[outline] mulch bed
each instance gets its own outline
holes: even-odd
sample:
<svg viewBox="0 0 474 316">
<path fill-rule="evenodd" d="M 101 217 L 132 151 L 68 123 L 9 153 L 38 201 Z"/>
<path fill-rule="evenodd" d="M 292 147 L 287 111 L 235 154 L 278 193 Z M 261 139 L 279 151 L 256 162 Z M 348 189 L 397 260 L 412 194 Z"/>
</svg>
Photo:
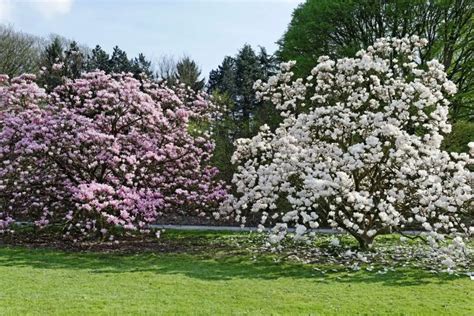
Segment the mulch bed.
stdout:
<svg viewBox="0 0 474 316">
<path fill-rule="evenodd" d="M 35 249 L 53 249 L 66 251 L 79 252 L 124 253 L 141 253 L 145 252 L 164 253 L 192 253 L 192 254 L 209 252 L 210 248 L 214 251 L 229 248 L 229 244 L 218 238 L 209 239 L 204 236 L 186 236 L 178 238 L 168 237 L 164 232 L 160 238 L 149 236 L 126 236 L 120 237 L 112 241 L 94 240 L 75 241 L 64 239 L 59 235 L 49 232 L 40 233 L 26 232 L 19 233 L 6 233 L 0 236 L 0 246 L 17 246 Z"/>
</svg>

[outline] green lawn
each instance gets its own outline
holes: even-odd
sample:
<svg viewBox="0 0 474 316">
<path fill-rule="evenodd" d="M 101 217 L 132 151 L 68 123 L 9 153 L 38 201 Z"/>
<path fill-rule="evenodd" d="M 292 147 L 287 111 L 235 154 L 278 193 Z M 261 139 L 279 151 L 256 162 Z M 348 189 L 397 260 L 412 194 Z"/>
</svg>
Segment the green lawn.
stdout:
<svg viewBox="0 0 474 316">
<path fill-rule="evenodd" d="M 20 247 L 0 247 L 0 315 L 125 315 L 221 315 L 330 315 L 379 314 L 402 315 L 474 315 L 474 282 L 464 275 L 459 277 L 405 269 L 385 274 L 363 271 L 350 273 L 341 271 L 322 274 L 314 269 L 315 265 L 302 265 L 294 263 L 275 263 L 270 256 L 259 256 L 255 261 L 243 251 L 230 254 L 220 251 L 213 251 L 213 245 L 209 243 L 209 251 L 199 251 L 192 254 L 178 253 L 159 253 L 119 254 L 68 252 L 43 249 L 28 249 Z M 193 233 L 185 233 L 183 238 L 193 238 Z M 176 239 L 181 235 L 174 233 Z"/>
</svg>

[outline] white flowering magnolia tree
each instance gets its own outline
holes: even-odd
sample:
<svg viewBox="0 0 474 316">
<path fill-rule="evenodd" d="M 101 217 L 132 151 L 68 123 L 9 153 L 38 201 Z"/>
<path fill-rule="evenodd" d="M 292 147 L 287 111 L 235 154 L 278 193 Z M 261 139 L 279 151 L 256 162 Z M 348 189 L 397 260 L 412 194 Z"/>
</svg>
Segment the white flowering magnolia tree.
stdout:
<svg viewBox="0 0 474 316">
<path fill-rule="evenodd" d="M 473 173 L 466 167 L 473 162 L 472 155 L 449 153 L 440 149 L 443 135 L 450 132 L 451 126 L 448 122 L 448 96 L 456 93 L 456 87 L 447 77 L 442 65 L 436 59 L 421 65 L 419 55 L 425 41 L 415 37 L 399 39 L 382 38 L 366 49 L 357 53 L 356 57 L 333 60 L 323 56 L 307 79 L 293 79 L 291 69 L 295 62 L 283 63 L 280 72 L 266 83 L 258 82 L 254 85 L 259 97 L 271 101 L 283 116 L 283 123 L 273 132 L 265 125 L 253 139 L 239 139 L 232 163 L 238 164 L 238 170 L 233 179 L 237 194 L 229 204 L 222 209 L 221 215 L 233 212 L 238 220 L 244 222 L 249 212 L 261 214 L 261 225 L 273 224 L 271 241 L 277 242 L 285 236 L 288 227 L 296 226 L 296 237 L 300 237 L 313 228 L 324 225 L 344 230 L 356 238 L 362 249 L 370 248 L 376 235 L 392 232 L 401 232 L 409 227 L 425 230 L 424 238 L 434 245 L 448 235 L 455 236 L 455 244 L 462 245 L 461 235 L 470 234 L 469 224 L 462 223 L 462 215 L 472 211 L 473 199 L 472 187 Z"/>
</svg>

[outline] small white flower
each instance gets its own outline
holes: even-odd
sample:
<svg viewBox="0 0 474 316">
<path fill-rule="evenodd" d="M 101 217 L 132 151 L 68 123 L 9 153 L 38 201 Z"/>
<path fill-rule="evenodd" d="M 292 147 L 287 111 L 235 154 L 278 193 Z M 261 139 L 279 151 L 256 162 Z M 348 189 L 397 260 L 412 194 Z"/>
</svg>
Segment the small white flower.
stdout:
<svg viewBox="0 0 474 316">
<path fill-rule="evenodd" d="M 340 245 L 340 241 L 337 237 L 333 237 L 332 239 L 331 237 L 330 244 L 331 246 L 335 247 L 339 247 Z"/>
</svg>

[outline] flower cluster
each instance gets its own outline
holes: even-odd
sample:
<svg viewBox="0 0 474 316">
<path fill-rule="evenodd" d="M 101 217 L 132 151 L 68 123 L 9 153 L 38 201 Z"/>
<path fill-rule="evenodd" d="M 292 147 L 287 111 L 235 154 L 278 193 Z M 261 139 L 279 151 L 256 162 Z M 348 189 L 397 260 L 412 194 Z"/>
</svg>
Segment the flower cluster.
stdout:
<svg viewBox="0 0 474 316">
<path fill-rule="evenodd" d="M 89 236 L 102 234 L 107 235 L 111 228 L 118 226 L 129 231 L 147 232 L 163 212 L 192 212 L 199 213 L 216 208 L 226 195 L 226 187 L 216 179 L 217 170 L 208 164 L 214 148 L 213 142 L 206 134 L 194 135 L 189 134 L 189 121 L 206 119 L 213 106 L 203 94 L 190 95 L 189 91 L 175 91 L 152 81 L 135 79 L 129 74 L 107 75 L 101 71 L 83 74 L 80 79 L 68 80 L 48 94 L 36 85 L 34 76 L 26 75 L 10 80 L 4 76 L 0 78 L 0 229 L 4 229 L 13 219 L 33 221 L 40 227 L 60 222 L 65 228 L 65 234 Z"/>
<path fill-rule="evenodd" d="M 238 140 L 233 160 L 239 167 L 232 180 L 238 193 L 221 211 L 221 215 L 233 216 L 244 223 L 248 212 L 261 214 L 261 225 L 269 223 L 274 226 L 270 241 L 277 242 L 284 238 L 288 227 L 294 226 L 298 239 L 313 228 L 323 225 L 344 230 L 355 237 L 362 248 L 369 248 L 377 235 L 409 229 L 421 229 L 425 232 L 421 237 L 437 248 L 447 235 L 464 235 L 470 233 L 469 225 L 463 222 L 463 215 L 472 212 L 473 194 L 472 190 L 473 174 L 467 167 L 474 162 L 468 154 L 449 153 L 439 149 L 444 136 L 452 130 L 448 120 L 448 96 L 456 92 L 456 86 L 447 79 L 443 66 L 436 59 L 421 65 L 419 52 L 427 41 L 414 37 L 401 39 L 381 38 L 365 50 L 359 51 L 355 58 L 332 59 L 323 56 L 307 79 L 294 79 L 291 69 L 295 62 L 281 64 L 281 71 L 265 83 L 259 81 L 254 85 L 259 97 L 272 102 L 281 113 L 284 120 L 274 132 L 264 125 L 256 137 Z M 456 237 L 454 246 L 465 247 L 461 240 Z"/>
</svg>

